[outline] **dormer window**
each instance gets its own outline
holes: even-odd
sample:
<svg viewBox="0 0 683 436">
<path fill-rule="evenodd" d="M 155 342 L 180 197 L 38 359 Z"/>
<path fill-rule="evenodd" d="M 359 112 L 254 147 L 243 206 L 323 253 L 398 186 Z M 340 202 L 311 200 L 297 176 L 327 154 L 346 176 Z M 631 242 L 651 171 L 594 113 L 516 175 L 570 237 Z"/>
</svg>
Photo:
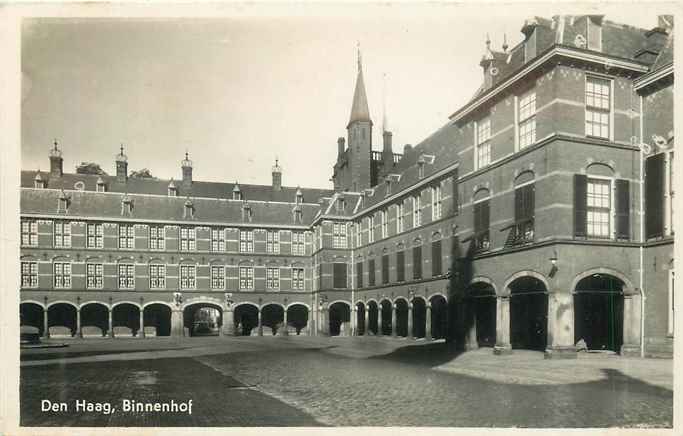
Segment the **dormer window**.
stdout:
<svg viewBox="0 0 683 436">
<path fill-rule="evenodd" d="M 425 162 L 421 157 L 418 161 L 418 178 L 420 179 L 424 178 L 424 172 Z"/>
<path fill-rule="evenodd" d="M 247 203 L 245 203 L 242 207 L 242 217 L 243 221 L 251 222 L 253 217 L 253 212 L 251 206 Z"/>
<path fill-rule="evenodd" d="M 537 53 L 536 46 L 537 46 L 536 42 L 537 28 L 534 27 L 533 30 L 530 30 L 530 33 L 524 43 L 524 48 L 525 64 L 531 60 L 536 57 L 536 51 Z"/>
<path fill-rule="evenodd" d="M 386 189 L 385 192 L 386 196 L 389 196 L 391 193 L 391 180 L 388 176 L 385 180 Z"/>
<path fill-rule="evenodd" d="M 345 211 L 346 205 L 345 198 L 341 197 L 339 197 L 336 202 L 336 211 L 339 212 L 343 212 Z"/>
<path fill-rule="evenodd" d="M 122 199 L 122 215 L 125 214 L 131 214 L 133 209 L 133 201 L 126 194 Z"/>
<path fill-rule="evenodd" d="M 40 172 L 41 171 L 38 171 L 34 179 L 34 188 L 41 189 L 45 188 L 45 181 L 44 181 Z"/>
<path fill-rule="evenodd" d="M 243 200 L 243 197 L 239 186 L 236 182 L 232 192 L 232 199 L 235 200 Z"/>
<path fill-rule="evenodd" d="M 178 189 L 173 180 L 172 179 L 168 186 L 168 196 L 176 197 L 178 194 Z"/>
<path fill-rule="evenodd" d="M 70 204 L 70 199 L 62 189 L 60 196 L 58 200 L 58 213 L 66 213 Z"/>
<path fill-rule="evenodd" d="M 300 189 L 297 189 L 296 194 L 295 202 L 296 204 L 300 204 L 303 203 L 303 194 Z"/>
<path fill-rule="evenodd" d="M 601 17 L 593 17 L 589 16 L 587 19 L 587 49 L 597 51 L 602 51 L 602 28 Z"/>
<path fill-rule="evenodd" d="M 300 206 L 295 207 L 293 214 L 294 223 L 299 224 L 302 222 L 302 218 L 303 214 L 302 210 Z"/>
<path fill-rule="evenodd" d="M 194 216 L 194 208 L 193 204 L 191 200 L 187 199 L 185 203 L 184 204 L 184 218 L 193 218 Z"/>
</svg>

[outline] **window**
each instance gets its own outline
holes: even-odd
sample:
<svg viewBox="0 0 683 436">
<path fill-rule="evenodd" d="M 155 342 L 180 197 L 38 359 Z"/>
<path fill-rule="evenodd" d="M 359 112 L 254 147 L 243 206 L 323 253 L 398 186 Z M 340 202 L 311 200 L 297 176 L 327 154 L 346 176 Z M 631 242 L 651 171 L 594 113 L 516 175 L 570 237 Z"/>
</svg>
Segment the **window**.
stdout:
<svg viewBox="0 0 683 436">
<path fill-rule="evenodd" d="M 239 277 L 240 281 L 239 282 L 241 290 L 253 290 L 254 286 L 253 280 L 254 274 L 253 267 L 249 266 L 250 267 L 239 267 Z"/>
<path fill-rule="evenodd" d="M 491 160 L 491 145 L 490 141 L 491 135 L 491 125 L 490 118 L 485 118 L 477 123 L 477 135 L 475 161 L 475 170 L 482 168 L 490 164 Z"/>
<path fill-rule="evenodd" d="M 413 247 L 413 279 L 422 279 L 422 249 L 421 244 L 417 246 Z"/>
<path fill-rule="evenodd" d="M 374 240 L 375 224 L 375 220 L 374 215 L 370 215 L 368 218 L 368 242 L 373 244 Z"/>
<path fill-rule="evenodd" d="M 240 230 L 240 252 L 253 252 L 254 250 L 253 235 L 253 231 L 249 230 Z"/>
<path fill-rule="evenodd" d="M 536 142 L 536 95 L 534 90 L 524 95 L 519 99 L 518 113 L 519 118 L 518 127 L 518 139 L 519 149 L 522 149 Z"/>
<path fill-rule="evenodd" d="M 425 163 L 423 160 L 419 160 L 418 163 L 418 178 L 420 179 L 424 178 L 424 169 Z"/>
<path fill-rule="evenodd" d="M 150 278 L 150 289 L 164 289 L 166 286 L 166 266 L 161 264 L 150 264 L 149 268 Z"/>
<path fill-rule="evenodd" d="M 432 209 L 432 220 L 439 220 L 442 216 L 442 205 L 441 188 L 440 184 L 435 186 L 431 187 Z"/>
<path fill-rule="evenodd" d="M 196 265 L 180 265 L 180 285 L 181 289 L 196 289 Z"/>
<path fill-rule="evenodd" d="M 221 227 L 217 229 L 211 229 L 211 251 L 216 252 L 221 252 L 225 251 L 225 231 Z"/>
<path fill-rule="evenodd" d="M 24 288 L 34 288 L 38 286 L 38 263 L 34 261 L 21 261 L 21 286 Z"/>
<path fill-rule="evenodd" d="M 152 250 L 165 250 L 165 243 L 164 226 L 149 226 L 149 248 Z"/>
<path fill-rule="evenodd" d="M 443 265 L 442 258 L 443 258 L 442 251 L 442 247 L 441 240 L 437 240 L 432 242 L 432 276 L 438 276 L 442 274 L 442 263 Z"/>
<path fill-rule="evenodd" d="M 37 222 L 33 220 L 21 220 L 21 244 L 27 246 L 37 246 L 38 242 Z"/>
<path fill-rule="evenodd" d="M 610 100 L 611 86 L 611 80 L 587 76 L 585 94 L 586 101 L 585 120 L 585 135 L 608 139 L 610 138 L 610 118 L 611 104 Z"/>
<path fill-rule="evenodd" d="M 382 257 L 382 283 L 384 284 L 388 284 L 389 282 L 389 255 L 385 253 Z"/>
<path fill-rule="evenodd" d="M 120 289 L 133 289 L 135 286 L 134 264 L 118 264 L 118 283 Z"/>
<path fill-rule="evenodd" d="M 71 287 L 71 264 L 67 262 L 55 262 L 54 265 L 54 287 L 63 289 Z"/>
<path fill-rule="evenodd" d="M 587 181 L 587 216 L 586 220 L 587 230 L 587 236 L 601 238 L 610 238 L 611 194 L 611 184 L 610 180 L 602 179 L 592 179 L 590 177 Z"/>
<path fill-rule="evenodd" d="M 211 278 L 211 289 L 225 289 L 225 268 L 221 265 L 212 265 L 210 270 Z"/>
<path fill-rule="evenodd" d="M 103 286 L 103 264 L 88 263 L 86 266 L 86 285 L 88 289 L 101 289 Z"/>
<path fill-rule="evenodd" d="M 346 223 L 333 223 L 333 248 L 347 248 L 347 240 Z"/>
<path fill-rule="evenodd" d="M 356 265 L 356 287 L 358 288 L 362 288 L 363 286 L 363 263 L 361 262 L 357 262 Z"/>
<path fill-rule="evenodd" d="M 266 288 L 269 290 L 279 290 L 280 286 L 279 277 L 279 267 L 269 267 L 266 271 Z"/>
<path fill-rule="evenodd" d="M 386 210 L 382 210 L 381 212 L 380 210 L 381 231 L 382 238 L 387 238 L 388 236 L 388 221 L 387 212 Z"/>
<path fill-rule="evenodd" d="M 267 253 L 278 254 L 280 253 L 279 236 L 279 231 L 268 231 L 266 237 L 266 247 Z"/>
<path fill-rule="evenodd" d="M 58 248 L 67 248 L 71 247 L 71 226 L 70 222 L 62 221 L 55 221 L 54 226 L 54 239 L 55 243 L 54 246 Z"/>
<path fill-rule="evenodd" d="M 292 254 L 297 255 L 305 255 L 304 232 L 292 232 Z"/>
<path fill-rule="evenodd" d="M 413 227 L 415 228 L 420 226 L 421 224 L 421 205 L 420 196 L 419 194 L 412 197 L 413 217 Z"/>
<path fill-rule="evenodd" d="M 375 267 L 375 260 L 373 259 L 369 259 L 368 262 L 368 278 L 369 286 L 372 286 L 371 287 L 376 285 L 375 274 L 376 274 Z"/>
<path fill-rule="evenodd" d="M 674 235 L 674 213 L 673 209 L 674 201 L 674 187 L 673 183 L 674 177 L 673 173 L 674 165 L 673 158 L 674 160 L 674 151 L 669 151 L 665 153 L 665 167 L 664 171 L 666 176 L 664 191 L 664 204 L 665 212 L 664 214 L 665 218 L 664 229 L 667 235 Z"/>
<path fill-rule="evenodd" d="M 602 28 L 601 24 L 593 21 L 592 17 L 587 17 L 587 44 L 589 50 L 602 51 Z"/>
<path fill-rule="evenodd" d="M 673 336 L 675 326 L 674 321 L 675 323 L 674 314 L 675 316 L 674 307 L 675 274 L 675 270 L 669 270 L 669 280 L 668 284 L 669 304 L 668 329 L 668 334 Z"/>
<path fill-rule="evenodd" d="M 303 290 L 304 288 L 304 269 L 302 268 L 292 268 L 292 289 L 297 290 Z"/>
<path fill-rule="evenodd" d="M 355 226 L 356 230 L 356 247 L 359 248 L 362 246 L 362 221 L 358 221 Z"/>
<path fill-rule="evenodd" d="M 481 201 L 474 204 L 473 210 L 474 224 L 474 239 L 475 249 L 478 251 L 484 251 L 490 249 L 490 239 L 489 228 L 490 218 L 489 199 Z"/>
<path fill-rule="evenodd" d="M 403 232 L 404 228 L 404 205 L 402 201 L 396 205 L 397 222 L 396 231 L 397 234 Z"/>
<path fill-rule="evenodd" d="M 133 225 L 127 224 L 119 224 L 118 228 L 119 230 L 119 249 L 130 249 L 134 248 L 134 229 Z"/>
<path fill-rule="evenodd" d="M 346 263 L 333 263 L 333 288 L 347 288 L 347 267 Z"/>
<path fill-rule="evenodd" d="M 405 281 L 405 253 L 402 249 L 401 251 L 397 251 L 396 255 L 396 259 L 397 265 L 396 263 L 397 273 L 397 282 L 401 282 Z"/>
<path fill-rule="evenodd" d="M 180 227 L 180 250 L 185 251 L 192 251 L 196 250 L 196 229 L 192 227 Z"/>
<path fill-rule="evenodd" d="M 102 224 L 96 223 L 87 223 L 87 248 L 103 248 L 103 228 Z"/>
<path fill-rule="evenodd" d="M 535 189 L 534 182 L 526 185 L 516 188 L 514 192 L 514 198 L 515 210 L 514 208 L 515 224 L 511 229 L 511 233 L 506 245 L 515 245 L 533 242 L 534 236 Z"/>
</svg>

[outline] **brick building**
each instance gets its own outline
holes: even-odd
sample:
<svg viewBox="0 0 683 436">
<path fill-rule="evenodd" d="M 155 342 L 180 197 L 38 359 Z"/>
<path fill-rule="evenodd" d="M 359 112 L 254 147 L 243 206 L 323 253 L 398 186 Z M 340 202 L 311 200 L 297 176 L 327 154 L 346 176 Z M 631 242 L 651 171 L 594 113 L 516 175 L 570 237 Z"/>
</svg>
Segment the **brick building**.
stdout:
<svg viewBox="0 0 683 436">
<path fill-rule="evenodd" d="M 391 132 L 383 131 L 382 151 L 373 150 L 372 129 L 360 59 L 346 137 L 337 140 L 338 156 L 333 169 L 333 190 L 282 187 L 282 170 L 276 162 L 271 186 L 194 181 L 188 156 L 181 163 L 181 180 L 130 178 L 123 148 L 116 157 L 116 176 L 63 173 L 61 151 L 56 144 L 50 152 L 50 172 L 22 171 L 21 208 L 21 322 L 38 327 L 41 334 L 135 336 L 199 334 L 201 329 L 221 334 L 292 333 L 317 334 L 378 334 L 425 338 L 445 337 L 462 349 L 490 346 L 497 354 L 520 348 L 544 350 L 547 356 L 575 357 L 576 344 L 628 354 L 670 355 L 673 347 L 673 18 L 661 16 L 657 28 L 646 30 L 607 21 L 602 15 L 531 18 L 521 27 L 525 39 L 515 47 L 492 48 L 488 40 L 481 62 L 483 80 L 472 99 L 451 115 L 445 125 L 420 143 L 394 154 Z"/>
</svg>

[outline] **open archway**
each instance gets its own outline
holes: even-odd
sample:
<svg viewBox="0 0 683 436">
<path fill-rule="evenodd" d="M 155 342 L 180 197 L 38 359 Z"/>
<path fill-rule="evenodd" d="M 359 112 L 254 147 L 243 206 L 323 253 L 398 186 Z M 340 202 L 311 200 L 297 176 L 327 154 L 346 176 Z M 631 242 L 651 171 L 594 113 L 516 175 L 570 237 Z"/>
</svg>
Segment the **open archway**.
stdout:
<svg viewBox="0 0 683 436">
<path fill-rule="evenodd" d="M 217 304 L 205 302 L 198 302 L 186 306 L 183 311 L 183 323 L 184 327 L 191 337 L 198 336 L 219 336 L 221 332 L 223 317 L 222 308 Z"/>
<path fill-rule="evenodd" d="M 253 304 L 240 304 L 234 308 L 234 321 L 236 325 L 236 330 L 235 328 L 236 335 L 248 336 L 252 334 L 252 330 L 258 328 L 258 308 Z"/>
<path fill-rule="evenodd" d="M 77 316 L 77 309 L 73 304 L 67 303 L 57 303 L 51 305 L 48 309 L 48 327 L 50 336 L 57 337 L 63 337 L 67 336 L 71 337 L 76 334 Z"/>
<path fill-rule="evenodd" d="M 144 309 L 143 313 L 145 337 L 162 336 L 170 336 L 171 332 L 171 308 L 165 304 L 157 303 L 147 305 Z"/>
<path fill-rule="evenodd" d="M 380 334 L 385 335 L 392 335 L 392 322 L 392 303 L 387 300 L 382 300 L 380 304 L 381 315 L 381 319 Z"/>
<path fill-rule="evenodd" d="M 336 302 L 329 306 L 329 320 L 330 336 L 340 336 L 338 335 L 346 336 L 350 335 L 350 306 L 345 302 Z"/>
<path fill-rule="evenodd" d="M 128 303 L 122 303 L 113 307 L 112 314 L 112 322 L 114 337 L 128 337 L 139 336 L 140 320 L 140 309 L 135 305 Z"/>
<path fill-rule="evenodd" d="M 468 290 L 468 303 L 474 318 L 473 322 L 476 329 L 476 335 L 477 345 L 481 347 L 494 347 L 496 340 L 496 297 L 495 290 L 490 283 L 482 282 L 478 282 L 471 285 Z"/>
<path fill-rule="evenodd" d="M 426 331 L 426 304 L 424 299 L 420 298 L 413 298 L 412 303 L 413 307 L 412 312 L 413 321 L 412 319 L 413 333 L 414 338 L 424 338 Z"/>
<path fill-rule="evenodd" d="M 268 328 L 264 328 L 264 332 L 270 333 L 274 335 L 279 331 L 277 330 L 281 328 L 284 321 L 284 310 L 282 306 L 278 304 L 266 304 L 261 308 L 262 326 L 266 327 Z"/>
<path fill-rule="evenodd" d="M 106 336 L 108 333 L 109 324 L 108 326 L 109 309 L 105 304 L 93 302 L 85 304 L 80 308 L 81 316 L 81 330 L 83 337 L 99 337 Z"/>
<path fill-rule="evenodd" d="M 447 300 L 441 295 L 435 295 L 430 298 L 432 318 L 431 329 L 433 338 L 436 339 L 445 338 L 448 327 L 448 307 Z"/>
<path fill-rule="evenodd" d="M 624 301 L 623 289 L 624 285 L 623 281 L 612 275 L 600 273 L 596 273 L 581 279 L 574 290 L 575 344 L 583 339 L 588 350 L 610 350 L 616 352 L 620 352 L 623 341 Z"/>
<path fill-rule="evenodd" d="M 44 314 L 43 307 L 38 304 L 29 302 L 20 303 L 20 326 L 29 326 L 37 328 L 40 336 L 44 336 Z"/>
<path fill-rule="evenodd" d="M 545 284 L 536 277 L 528 276 L 523 276 L 512 281 L 508 287 L 510 291 L 510 341 L 513 349 L 545 350 L 547 343 L 547 330 L 548 296 Z"/>
<path fill-rule="evenodd" d="M 287 307 L 287 322 L 289 326 L 293 327 L 297 335 L 302 334 L 308 326 L 309 310 L 304 304 L 294 303 Z"/>
<path fill-rule="evenodd" d="M 357 335 L 365 335 L 367 326 L 365 325 L 366 313 L 366 305 L 361 302 L 356 302 L 356 317 Z"/>
<path fill-rule="evenodd" d="M 396 329 L 395 336 L 408 337 L 408 318 L 409 312 L 408 307 L 408 303 L 404 298 L 400 298 L 395 300 L 396 312 Z"/>
<path fill-rule="evenodd" d="M 375 301 L 371 301 L 367 303 L 368 317 L 368 326 L 367 333 L 374 335 L 377 335 L 379 330 L 378 323 L 378 306 Z"/>
</svg>

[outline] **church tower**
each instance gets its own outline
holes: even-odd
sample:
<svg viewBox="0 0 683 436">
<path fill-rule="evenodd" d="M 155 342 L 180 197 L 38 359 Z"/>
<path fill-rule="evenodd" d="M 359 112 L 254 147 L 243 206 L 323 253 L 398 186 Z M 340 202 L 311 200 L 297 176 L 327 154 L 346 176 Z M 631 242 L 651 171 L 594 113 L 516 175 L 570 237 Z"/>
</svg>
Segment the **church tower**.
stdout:
<svg viewBox="0 0 683 436">
<path fill-rule="evenodd" d="M 372 132 L 373 123 L 370 117 L 366 92 L 363 75 L 362 60 L 359 48 L 357 61 L 358 65 L 358 70 L 350 117 L 347 127 L 347 133 L 349 148 L 349 164 L 351 172 L 350 185 L 348 189 L 355 192 L 371 187 L 371 166 Z"/>
</svg>

